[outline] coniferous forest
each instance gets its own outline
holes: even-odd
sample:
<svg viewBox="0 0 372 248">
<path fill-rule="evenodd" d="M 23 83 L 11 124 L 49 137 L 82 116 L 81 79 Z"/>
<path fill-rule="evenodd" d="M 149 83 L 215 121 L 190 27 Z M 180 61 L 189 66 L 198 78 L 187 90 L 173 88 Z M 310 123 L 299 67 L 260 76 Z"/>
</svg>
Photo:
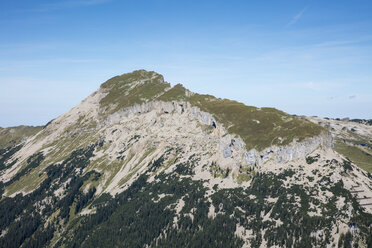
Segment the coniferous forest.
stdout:
<svg viewBox="0 0 372 248">
<path fill-rule="evenodd" d="M 0 247 L 146 247 L 241 247 L 244 242 L 237 234 L 237 227 L 241 226 L 252 231 L 250 241 L 251 247 L 259 247 L 264 241 L 266 246 L 301 247 L 325 246 L 331 242 L 331 228 L 340 213 L 335 206 L 338 197 L 344 197 L 357 211 L 350 223 L 358 226 L 362 233 L 371 233 L 372 216 L 364 212 L 350 192 L 344 189 L 341 180 L 328 188 L 334 195 L 327 204 L 320 203 L 314 196 L 315 192 L 296 184 L 289 187 L 283 187 L 283 181 L 294 175 L 294 171 L 288 169 L 277 175 L 270 173 L 256 173 L 250 188 L 220 189 L 216 183 L 209 198 L 202 180 L 192 180 L 189 176 L 193 174 L 193 163 L 179 164 L 173 172 L 168 174 L 162 172 L 158 174 L 153 182 L 148 182 L 148 176 L 165 162 L 161 157 L 149 165 L 147 172 L 139 176 L 127 189 L 113 197 L 106 193 L 97 198 L 93 197 L 96 191 L 94 187 L 86 193 L 80 189 L 87 180 L 98 180 L 101 174 L 95 171 L 84 174 L 75 173 L 87 166 L 97 144 L 93 144 L 83 149 L 76 150 L 60 164 L 51 164 L 46 170 L 47 176 L 36 191 L 24 196 L 19 194 L 12 198 L 3 196 L 0 202 L 0 227 L 3 231 L 0 240 Z M 43 160 L 43 153 L 38 153 L 30 157 L 21 173 L 25 173 Z M 66 195 L 59 201 L 53 193 L 62 184 L 66 184 Z M 349 232 L 340 238 L 338 247 L 348 247 L 352 238 Z M 322 216 L 309 216 L 308 211 L 311 205 L 322 209 Z M 88 207 L 93 210 L 91 214 L 80 214 L 83 208 Z M 7 152 L 12 152 L 10 148 L 2 151 L 2 160 L 6 160 Z M 372 246 L 372 235 L 366 235 L 367 244 Z M 323 230 L 320 238 L 312 234 L 317 230 Z M 263 216 L 268 214 L 276 221 L 264 220 Z M 269 202 L 266 198 L 278 198 L 277 202 Z M 208 215 L 212 204 L 214 209 L 213 216 Z M 307 163 L 312 163 L 315 158 L 309 158 Z M 182 200 L 182 208 L 176 209 Z"/>
</svg>

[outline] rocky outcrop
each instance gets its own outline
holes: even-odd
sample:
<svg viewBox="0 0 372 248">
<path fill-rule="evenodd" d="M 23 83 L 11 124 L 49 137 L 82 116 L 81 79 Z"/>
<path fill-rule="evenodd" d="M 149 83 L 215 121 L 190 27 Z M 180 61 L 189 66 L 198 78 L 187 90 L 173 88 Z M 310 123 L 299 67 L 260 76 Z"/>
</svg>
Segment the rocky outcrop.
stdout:
<svg viewBox="0 0 372 248">
<path fill-rule="evenodd" d="M 183 114 L 188 115 L 190 119 L 194 120 L 195 119 L 199 120 L 201 124 L 213 126 L 217 128 L 216 122 L 212 115 L 206 112 L 201 111 L 198 107 L 194 107 L 189 104 L 191 103 L 185 102 L 178 102 L 174 101 L 170 102 L 156 101 L 152 101 L 146 103 L 133 105 L 133 106 L 125 108 L 114 113 L 108 116 L 106 120 L 106 125 L 111 125 L 120 122 L 121 119 L 126 117 L 130 115 L 136 114 L 147 113 L 151 111 L 155 111 L 160 114 L 169 114 L 175 112 L 179 114 Z"/>
<path fill-rule="evenodd" d="M 267 148 L 262 151 L 258 152 L 257 150 L 253 149 L 245 153 L 245 159 L 248 164 L 260 166 L 269 160 L 273 160 L 278 163 L 285 162 L 305 157 L 312 152 L 318 148 L 329 149 L 333 149 L 334 147 L 332 134 L 325 132 L 320 135 L 321 136 L 311 137 L 299 142 L 300 141 L 295 140 L 289 146 L 274 146 Z"/>
<path fill-rule="evenodd" d="M 118 111 L 108 116 L 106 120 L 106 125 L 111 125 L 119 122 L 124 118 L 136 114 L 147 113 L 151 111 L 155 111 L 160 114 L 167 114 L 176 113 L 184 115 L 187 115 L 190 120 L 198 120 L 201 124 L 211 126 L 214 130 L 213 134 L 217 136 L 220 140 L 219 145 L 223 157 L 226 158 L 243 155 L 246 165 L 259 166 L 270 160 L 280 163 L 303 158 L 318 148 L 329 149 L 333 149 L 333 139 L 330 133 L 325 132 L 318 136 L 314 137 L 310 137 L 301 141 L 295 140 L 287 146 L 272 146 L 260 151 L 253 149 L 246 151 L 245 144 L 242 139 L 226 132 L 226 129 L 216 121 L 212 114 L 202 111 L 197 107 L 193 106 L 188 102 L 181 102 L 173 101 L 171 102 L 155 101 L 144 103 L 131 106 Z"/>
</svg>

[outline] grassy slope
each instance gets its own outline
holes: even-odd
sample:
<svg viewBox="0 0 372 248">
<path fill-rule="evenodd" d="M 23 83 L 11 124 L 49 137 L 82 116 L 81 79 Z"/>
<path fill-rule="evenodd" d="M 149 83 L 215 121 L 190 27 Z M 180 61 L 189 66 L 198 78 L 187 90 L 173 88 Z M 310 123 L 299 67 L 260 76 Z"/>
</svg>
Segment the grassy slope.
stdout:
<svg viewBox="0 0 372 248">
<path fill-rule="evenodd" d="M 335 144 L 335 150 L 339 153 L 343 155 L 348 158 L 356 164 L 361 168 L 371 173 L 372 173 L 372 155 L 362 150 L 357 146 L 351 146 L 344 143 L 338 140 Z"/>
<path fill-rule="evenodd" d="M 153 72 L 149 72 L 141 70 L 112 78 L 101 86 L 110 93 L 101 101 L 102 106 L 107 106 L 111 103 L 117 104 L 108 112 L 113 112 L 123 107 L 152 100 L 173 101 L 188 101 L 194 106 L 198 107 L 203 111 L 213 114 L 218 121 L 228 128 L 228 131 L 239 135 L 247 145 L 247 149 L 255 148 L 261 150 L 272 145 L 287 145 L 295 139 L 303 140 L 305 138 L 319 135 L 324 129 L 319 126 L 299 117 L 294 117 L 276 109 L 272 108 L 258 108 L 244 105 L 243 103 L 226 99 L 220 99 L 210 95 L 205 95 L 190 93 L 180 84 L 176 85 L 169 90 L 165 91 L 170 85 L 164 82 L 162 76 Z M 128 91 L 131 82 L 139 80 L 147 80 L 146 84 L 143 84 Z M 156 75 L 155 79 L 150 80 L 150 78 Z"/>
<path fill-rule="evenodd" d="M 248 149 L 254 148 L 261 150 L 272 145 L 286 145 L 293 141 L 296 138 L 302 140 L 307 137 L 318 135 L 322 132 L 322 128 L 305 120 L 303 120 L 297 117 L 293 117 L 281 111 L 271 108 L 258 108 L 244 105 L 243 103 L 225 99 L 217 99 L 213 97 L 195 94 L 190 99 L 192 104 L 197 106 L 207 112 L 212 113 L 219 122 L 223 123 L 225 127 L 228 127 L 228 131 L 240 135 L 246 144 Z"/>
<path fill-rule="evenodd" d="M 37 127 L 31 126 L 16 126 L 18 127 L 1 128 L 0 131 L 0 149 L 3 148 L 10 146 L 13 146 L 20 143 L 22 140 L 35 134 L 41 130 L 43 128 L 40 126 L 35 126 Z"/>
<path fill-rule="evenodd" d="M 122 108 L 152 100 L 154 100 L 158 95 L 163 93 L 165 89 L 170 87 L 170 84 L 164 82 L 162 76 L 153 72 L 149 72 L 142 70 L 134 71 L 134 72 L 114 77 L 105 82 L 105 83 L 100 86 L 109 93 L 100 102 L 102 106 L 106 106 L 110 114 Z M 140 81 L 142 80 L 146 82 L 131 89 L 131 83 L 135 81 Z"/>
</svg>

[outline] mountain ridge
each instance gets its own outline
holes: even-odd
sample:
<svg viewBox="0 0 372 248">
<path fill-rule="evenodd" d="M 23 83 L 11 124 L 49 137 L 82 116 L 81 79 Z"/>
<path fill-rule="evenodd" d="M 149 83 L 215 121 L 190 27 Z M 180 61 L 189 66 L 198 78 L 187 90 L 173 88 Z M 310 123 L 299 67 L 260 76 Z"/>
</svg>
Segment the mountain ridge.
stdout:
<svg viewBox="0 0 372 248">
<path fill-rule="evenodd" d="M 175 101 L 188 101 L 194 106 L 201 108 L 201 110 L 213 114 L 217 120 L 224 124 L 230 131 L 241 136 L 249 148 L 254 148 L 263 149 L 272 144 L 289 144 L 293 139 L 297 137 L 301 140 L 307 137 L 315 136 L 326 130 L 319 126 L 311 123 L 306 120 L 299 117 L 294 117 L 276 109 L 272 108 L 258 108 L 244 105 L 243 103 L 226 99 L 216 98 L 210 95 L 202 95 L 190 92 L 180 84 L 171 87 L 169 83 L 165 82 L 163 76 L 154 72 L 149 72 L 141 70 L 119 76 L 113 77 L 101 85 L 104 89 L 110 89 L 108 95 L 99 102 L 104 105 L 107 100 L 111 103 L 117 101 L 114 96 L 122 89 L 119 89 L 121 84 L 125 83 L 125 80 L 130 79 L 143 80 L 149 84 L 151 95 L 140 99 L 137 94 L 129 105 L 137 104 L 152 100 Z M 117 106 L 113 110 L 128 106 L 127 102 L 119 102 Z M 289 137 L 287 141 L 273 140 L 273 139 L 281 136 L 282 134 L 284 138 Z M 250 134 L 259 132 L 260 137 L 258 139 Z M 275 124 L 283 129 L 281 130 L 275 130 Z M 271 136 L 265 137 L 269 132 L 273 132 Z M 231 122 L 232 118 L 237 124 Z M 258 147 L 254 147 L 254 143 Z"/>
</svg>

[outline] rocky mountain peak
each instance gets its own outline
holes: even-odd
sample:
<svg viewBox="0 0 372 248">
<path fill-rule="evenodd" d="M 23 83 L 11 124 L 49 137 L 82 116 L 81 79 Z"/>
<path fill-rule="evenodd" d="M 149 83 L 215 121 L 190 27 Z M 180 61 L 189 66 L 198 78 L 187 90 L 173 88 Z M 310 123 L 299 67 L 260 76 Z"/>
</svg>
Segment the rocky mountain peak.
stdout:
<svg viewBox="0 0 372 248">
<path fill-rule="evenodd" d="M 141 82 L 146 83 L 150 82 L 154 80 L 159 83 L 164 83 L 164 79 L 163 76 L 153 71 L 149 71 L 141 69 L 142 70 L 136 70 L 132 72 L 123 74 L 112 78 L 103 83 L 100 87 L 103 88 L 113 89 L 116 87 L 123 87 L 132 85 L 135 82 Z"/>
<path fill-rule="evenodd" d="M 132 247 L 155 247 L 162 246 L 177 247 L 187 244 L 198 246 L 211 240 L 219 240 L 216 246 L 231 247 L 259 247 L 283 245 L 298 247 L 348 244 L 353 239 L 363 244 L 370 242 L 372 207 L 366 203 L 372 193 L 372 176 L 333 150 L 332 124 L 290 115 L 274 108 L 258 108 L 235 101 L 191 92 L 180 84 L 171 87 L 159 73 L 139 70 L 109 79 L 100 88 L 71 110 L 42 127 L 30 129 L 28 135 L 20 135 L 19 139 L 6 141 L 7 147 L 0 150 L 0 247 L 90 247 L 94 246 L 105 247 L 125 246 Z M 12 138 L 15 131 L 0 129 L 0 137 Z M 350 126 L 358 135 L 368 133 L 369 129 Z M 334 123 L 341 137 L 347 132 Z M 369 143 L 363 142 L 362 150 L 369 149 Z M 222 225 L 224 230 L 217 232 Z"/>
<path fill-rule="evenodd" d="M 272 145 L 287 145 L 296 139 L 300 141 L 306 138 L 313 137 L 319 135 L 323 132 L 328 132 L 323 127 L 314 124 L 303 118 L 289 115 L 274 108 L 258 108 L 251 106 L 247 106 L 242 103 L 226 99 L 220 99 L 210 95 L 203 95 L 191 92 L 182 85 L 178 84 L 172 87 L 169 83 L 165 82 L 163 76 L 155 72 L 142 70 L 138 70 L 133 72 L 114 77 L 105 82 L 98 91 L 102 96 L 99 102 L 102 114 L 106 117 L 124 108 L 153 101 L 174 102 L 187 102 L 192 106 L 197 107 L 202 111 L 212 114 L 216 120 L 231 132 L 240 136 L 247 145 L 248 148 L 254 148 L 261 150 Z"/>
<path fill-rule="evenodd" d="M 121 108 L 130 106 L 136 104 L 145 102 L 153 100 L 160 95 L 170 88 L 170 84 L 165 82 L 163 76 L 155 72 L 143 70 L 138 70 L 130 73 L 124 74 L 120 76 L 113 77 L 101 85 L 100 90 L 105 96 L 100 101 L 101 106 L 106 107 L 111 104 L 110 112 L 115 112 Z"/>
</svg>

